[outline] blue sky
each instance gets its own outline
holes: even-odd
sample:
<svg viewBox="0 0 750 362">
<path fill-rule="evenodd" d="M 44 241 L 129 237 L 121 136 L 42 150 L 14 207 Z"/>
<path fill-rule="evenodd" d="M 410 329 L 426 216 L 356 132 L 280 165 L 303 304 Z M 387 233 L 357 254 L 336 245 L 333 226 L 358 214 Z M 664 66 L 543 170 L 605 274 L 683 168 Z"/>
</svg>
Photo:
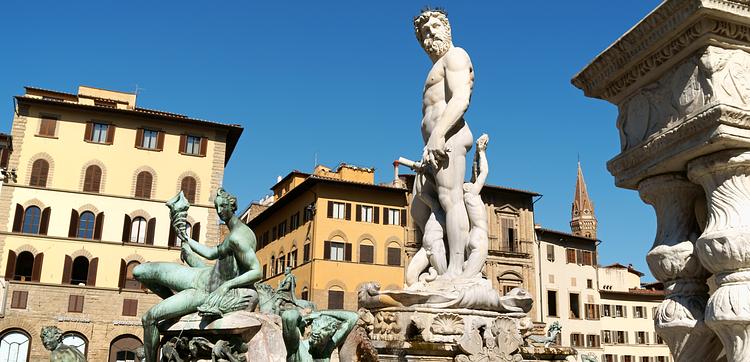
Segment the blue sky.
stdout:
<svg viewBox="0 0 750 362">
<path fill-rule="evenodd" d="M 267 193 L 277 177 L 292 170 L 311 171 L 315 161 L 331 166 L 344 162 L 377 168 L 376 180 L 386 182 L 392 177 L 391 162 L 399 156 L 419 158 L 422 146 L 419 129 L 422 85 L 431 63 L 414 38 L 411 20 L 426 3 L 414 1 L 274 1 L 181 2 L 165 1 L 113 1 L 33 2 L 12 0 L 4 2 L 0 22 L 5 51 L 0 59 L 0 95 L 6 104 L 1 131 L 8 133 L 12 119 L 12 95 L 21 94 L 25 85 L 75 92 L 79 84 L 126 91 L 139 90 L 138 105 L 218 121 L 243 124 L 245 131 L 225 173 L 225 186 L 238 195 L 243 206 Z M 427 5 L 446 7 L 452 24 L 454 44 L 467 50 L 475 66 L 476 80 L 471 106 L 466 117 L 475 135 L 489 133 L 490 183 L 535 191 L 545 195 L 536 205 L 536 223 L 567 232 L 576 174 L 576 160 L 580 158 L 599 222 L 600 263 L 630 263 L 648 273 L 644 258 L 653 240 L 655 223 L 652 209 L 641 202 L 636 192 L 616 188 L 605 163 L 619 152 L 619 138 L 615 127 L 616 107 L 600 100 L 588 99 L 569 80 L 592 59 L 660 3 L 656 0 L 614 2 L 597 0 L 518 2 L 447 1 Z"/>
</svg>

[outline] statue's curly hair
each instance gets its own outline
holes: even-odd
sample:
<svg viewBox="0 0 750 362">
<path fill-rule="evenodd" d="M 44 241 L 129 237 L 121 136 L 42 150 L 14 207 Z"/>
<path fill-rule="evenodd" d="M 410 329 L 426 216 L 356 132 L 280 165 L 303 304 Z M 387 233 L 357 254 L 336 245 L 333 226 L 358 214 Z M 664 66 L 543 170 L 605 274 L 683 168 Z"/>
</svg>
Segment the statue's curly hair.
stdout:
<svg viewBox="0 0 750 362">
<path fill-rule="evenodd" d="M 59 341 L 63 340 L 62 339 L 62 332 L 58 327 L 54 326 L 46 326 L 42 328 L 40 336 L 43 340 L 46 338 L 53 338 Z"/>
<path fill-rule="evenodd" d="M 232 209 L 233 213 L 234 211 L 235 213 L 238 208 L 237 203 L 237 198 L 222 188 L 220 188 L 217 192 L 217 197 L 221 197 L 223 201 L 222 204 L 225 205 L 230 205 Z"/>
<path fill-rule="evenodd" d="M 447 16 L 447 11 L 442 8 L 431 8 L 427 7 L 422 9 L 421 13 L 413 19 L 414 28 L 417 38 L 420 43 L 424 40 L 421 35 L 420 29 L 422 25 L 427 22 L 429 18 L 434 17 L 438 18 L 446 27 L 450 33 L 451 28 Z"/>
</svg>

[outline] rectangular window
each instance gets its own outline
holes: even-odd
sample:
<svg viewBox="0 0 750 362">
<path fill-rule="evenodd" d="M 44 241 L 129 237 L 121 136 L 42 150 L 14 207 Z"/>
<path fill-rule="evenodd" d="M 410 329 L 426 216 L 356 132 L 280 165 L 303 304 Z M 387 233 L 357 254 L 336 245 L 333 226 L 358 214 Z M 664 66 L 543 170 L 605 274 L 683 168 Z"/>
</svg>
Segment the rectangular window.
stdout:
<svg viewBox="0 0 750 362">
<path fill-rule="evenodd" d="M 615 343 L 618 344 L 626 344 L 627 342 L 627 335 L 625 331 L 616 331 L 616 335 L 615 333 L 616 338 Z"/>
<path fill-rule="evenodd" d="M 28 293 L 28 291 L 13 291 L 12 293 L 11 308 L 14 309 L 26 309 L 27 305 Z"/>
<path fill-rule="evenodd" d="M 109 128 L 109 124 L 93 123 L 91 141 L 97 143 L 107 143 L 107 136 Z"/>
<path fill-rule="evenodd" d="M 310 204 L 304 208 L 303 218 L 303 222 L 306 222 L 312 220 L 313 217 L 314 203 L 312 203 Z"/>
<path fill-rule="evenodd" d="M 290 223 L 290 230 L 294 230 L 298 228 L 300 223 L 300 213 L 298 212 L 291 216 Z"/>
<path fill-rule="evenodd" d="M 592 252 L 588 251 L 582 251 L 582 261 L 580 261 L 581 264 L 586 265 L 593 265 L 593 263 Z"/>
<path fill-rule="evenodd" d="M 344 309 L 344 291 L 328 290 L 328 309 L 336 310 L 337 309 Z"/>
<path fill-rule="evenodd" d="M 615 305 L 614 312 L 614 317 L 625 317 L 624 311 L 624 307 L 621 305 Z"/>
<path fill-rule="evenodd" d="M 641 306 L 634 306 L 633 309 L 633 314 L 634 318 L 646 318 L 645 314 L 644 316 L 645 308 Z"/>
<path fill-rule="evenodd" d="M 370 264 L 374 263 L 374 247 L 371 245 L 360 244 L 359 249 L 359 262 L 362 263 L 366 263 Z"/>
<path fill-rule="evenodd" d="M 570 339 L 571 347 L 582 347 L 583 345 L 583 335 L 579 333 L 571 333 L 570 335 Z"/>
<path fill-rule="evenodd" d="M 271 240 L 274 241 L 277 239 L 277 228 L 278 227 L 274 226 L 271 231 Z"/>
<path fill-rule="evenodd" d="M 281 274 L 284 272 L 286 257 L 284 256 L 279 256 L 278 260 L 277 258 L 276 274 Z"/>
<path fill-rule="evenodd" d="M 586 336 L 586 346 L 590 348 L 599 348 L 600 346 L 600 336 L 598 335 L 590 334 Z"/>
<path fill-rule="evenodd" d="M 83 311 L 84 297 L 83 295 L 70 295 L 69 298 L 68 312 L 80 313 Z"/>
<path fill-rule="evenodd" d="M 556 317 L 558 316 L 557 309 L 557 292 L 555 291 L 548 290 L 547 293 L 547 302 L 548 308 L 547 315 L 550 316 Z"/>
<path fill-rule="evenodd" d="M 388 208 L 384 209 L 387 210 L 386 217 L 386 224 L 391 225 L 400 225 L 401 215 L 401 210 L 399 209 L 393 209 Z"/>
<path fill-rule="evenodd" d="M 297 249 L 293 249 L 288 255 L 288 266 L 295 268 L 297 265 L 298 250 Z"/>
<path fill-rule="evenodd" d="M 336 202 L 328 203 L 331 207 L 332 205 L 331 218 L 338 219 L 345 219 L 346 211 L 346 204 L 344 203 Z"/>
<path fill-rule="evenodd" d="M 345 250 L 345 244 L 340 242 L 330 242 L 329 246 L 330 254 L 329 260 L 343 261 L 344 260 Z"/>
<path fill-rule="evenodd" d="M 607 330 L 603 330 L 602 333 L 602 337 L 603 343 L 607 344 L 611 344 L 612 342 L 612 335 L 611 331 Z"/>
<path fill-rule="evenodd" d="M 286 220 L 285 220 L 278 225 L 278 234 L 279 238 L 280 238 L 286 235 L 287 229 L 286 231 L 287 224 Z"/>
<path fill-rule="evenodd" d="M 138 300 L 136 299 L 124 299 L 123 302 L 122 315 L 125 316 L 137 316 L 138 314 Z"/>
<path fill-rule="evenodd" d="M 143 131 L 143 139 L 140 146 L 143 148 L 150 149 L 157 149 L 158 142 L 158 131 L 157 131 L 145 129 Z"/>
<path fill-rule="evenodd" d="M 602 315 L 605 317 L 611 317 L 612 315 L 611 310 L 611 306 L 607 304 L 603 304 L 605 305 L 602 305 Z"/>
<path fill-rule="evenodd" d="M 308 243 L 304 245 L 303 250 L 303 262 L 307 262 L 311 260 L 311 256 L 310 243 Z"/>
<path fill-rule="evenodd" d="M 567 248 L 566 251 L 566 262 L 575 264 L 576 262 L 576 250 L 571 248 Z"/>
<path fill-rule="evenodd" d="M 637 331 L 639 332 L 636 332 L 636 343 L 639 344 L 647 344 L 647 336 L 646 332 L 641 331 Z"/>
<path fill-rule="evenodd" d="M 569 318 L 574 319 L 579 319 L 581 318 L 580 313 L 579 294 L 575 293 L 570 293 L 569 296 L 569 302 L 570 300 L 569 307 Z"/>
<path fill-rule="evenodd" d="M 304 289 L 300 294 L 301 299 L 304 300 L 309 300 L 309 293 L 307 289 Z"/>
<path fill-rule="evenodd" d="M 585 318 L 588 320 L 599 320 L 600 318 L 599 308 L 598 305 L 594 304 L 584 304 L 585 310 Z"/>
<path fill-rule="evenodd" d="M 515 226 L 515 220 L 511 218 L 501 218 L 501 246 L 502 250 L 509 251 L 517 251 L 516 244 L 516 236 L 517 234 Z"/>
<path fill-rule="evenodd" d="M 186 141 L 184 153 L 189 154 L 196 155 L 200 155 L 201 153 L 201 148 L 200 150 L 201 142 L 201 137 L 193 136 L 188 135 L 187 137 L 186 135 Z"/>
<path fill-rule="evenodd" d="M 389 247 L 387 249 L 387 264 L 393 266 L 400 266 L 401 264 L 401 248 Z"/>
<path fill-rule="evenodd" d="M 358 221 L 366 222 L 368 223 L 372 223 L 373 221 L 373 208 L 372 206 L 368 206 L 360 205 L 360 217 Z"/>
<path fill-rule="evenodd" d="M 50 117 L 43 116 L 41 119 L 39 131 L 39 135 L 44 136 L 55 137 L 55 132 L 57 119 Z"/>
<path fill-rule="evenodd" d="M 266 279 L 267 277 L 267 264 L 264 264 L 262 267 L 262 279 Z"/>
<path fill-rule="evenodd" d="M 515 288 L 517 287 L 509 285 L 504 285 L 503 288 L 503 295 L 507 295 L 509 293 Z"/>
<path fill-rule="evenodd" d="M 661 336 L 658 335 L 658 333 L 654 332 L 655 338 L 655 343 L 659 344 L 663 344 L 665 343 Z"/>
<path fill-rule="evenodd" d="M 555 245 L 547 245 L 547 260 L 551 262 L 555 262 L 554 246 Z"/>
<path fill-rule="evenodd" d="M 593 280 L 591 279 L 587 279 L 587 288 L 589 289 L 593 289 Z"/>
</svg>

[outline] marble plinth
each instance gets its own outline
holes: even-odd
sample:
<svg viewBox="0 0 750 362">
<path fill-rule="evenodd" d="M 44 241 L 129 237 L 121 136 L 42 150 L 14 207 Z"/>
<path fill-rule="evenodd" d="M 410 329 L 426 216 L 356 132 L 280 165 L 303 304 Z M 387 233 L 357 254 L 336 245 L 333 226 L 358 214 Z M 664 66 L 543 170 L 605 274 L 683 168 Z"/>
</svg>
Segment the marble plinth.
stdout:
<svg viewBox="0 0 750 362">
<path fill-rule="evenodd" d="M 178 359 L 166 359 L 166 361 L 176 361 L 195 362 L 212 361 L 213 357 L 222 359 L 222 353 L 229 354 L 238 361 L 258 361 L 257 356 L 265 356 L 263 360 L 271 362 L 284 362 L 286 358 L 286 351 L 283 340 L 280 316 L 244 311 L 237 311 L 216 319 L 208 319 L 202 318 L 196 313 L 188 315 L 176 320 L 162 322 L 158 327 L 162 336 L 161 345 L 163 351 L 173 352 Z"/>
</svg>

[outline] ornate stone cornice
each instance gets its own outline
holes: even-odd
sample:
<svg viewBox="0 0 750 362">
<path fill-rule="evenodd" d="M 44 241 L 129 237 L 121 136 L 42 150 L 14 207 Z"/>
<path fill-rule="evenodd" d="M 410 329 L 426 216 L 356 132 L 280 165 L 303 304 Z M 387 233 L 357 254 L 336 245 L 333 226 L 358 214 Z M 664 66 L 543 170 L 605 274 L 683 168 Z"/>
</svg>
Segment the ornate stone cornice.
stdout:
<svg viewBox="0 0 750 362">
<path fill-rule="evenodd" d="M 746 43 L 750 41 L 750 27 L 747 26 L 746 17 L 750 17 L 750 2 L 745 0 L 668 0 L 655 10 L 598 56 L 571 80 L 572 84 L 583 90 L 586 96 L 604 99 L 616 103 L 627 95 L 625 91 L 636 83 L 652 81 L 656 76 L 652 72 L 663 67 L 677 62 L 699 47 L 714 43 L 717 39 L 727 43 Z"/>
<path fill-rule="evenodd" d="M 640 145 L 623 152 L 608 162 L 608 169 L 615 177 L 617 186 L 632 189 L 636 189 L 639 182 L 647 177 L 670 172 L 679 172 L 684 169 L 687 162 L 691 159 L 712 152 L 727 148 L 727 143 L 731 143 L 731 148 L 741 146 L 750 147 L 750 110 L 745 110 L 730 106 L 720 104 L 711 106 L 705 110 L 685 120 L 677 125 L 651 137 Z M 746 134 L 744 137 L 736 134 Z"/>
</svg>

